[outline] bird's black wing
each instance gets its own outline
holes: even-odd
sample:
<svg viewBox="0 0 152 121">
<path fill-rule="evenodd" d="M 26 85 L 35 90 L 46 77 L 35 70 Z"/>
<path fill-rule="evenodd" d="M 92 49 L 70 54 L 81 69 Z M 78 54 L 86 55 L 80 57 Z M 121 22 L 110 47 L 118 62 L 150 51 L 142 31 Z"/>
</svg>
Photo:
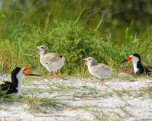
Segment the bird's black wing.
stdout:
<svg viewBox="0 0 152 121">
<path fill-rule="evenodd" d="M 17 93 L 18 91 L 11 82 L 4 82 L 4 84 L 1 84 L 0 87 L 0 93 L 3 94 L 8 94 Z"/>
</svg>

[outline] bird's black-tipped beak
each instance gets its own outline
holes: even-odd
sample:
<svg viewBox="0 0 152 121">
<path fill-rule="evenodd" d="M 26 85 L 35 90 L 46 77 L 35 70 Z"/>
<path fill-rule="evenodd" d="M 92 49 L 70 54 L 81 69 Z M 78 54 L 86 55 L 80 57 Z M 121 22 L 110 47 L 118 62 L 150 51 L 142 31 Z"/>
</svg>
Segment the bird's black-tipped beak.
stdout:
<svg viewBox="0 0 152 121">
<path fill-rule="evenodd" d="M 24 68 L 24 71 L 23 72 L 25 76 L 42 76 L 38 74 L 32 74 L 26 72 L 29 71 L 34 68 L 32 67 L 33 68 L 28 67 Z"/>
<path fill-rule="evenodd" d="M 128 59 L 126 57 L 125 59 L 121 61 L 121 63 L 128 62 Z"/>
<path fill-rule="evenodd" d="M 28 74 L 31 76 L 42 76 L 39 74 Z"/>
<path fill-rule="evenodd" d="M 129 56 L 129 57 L 124 59 L 121 63 L 128 62 L 132 62 L 133 58 Z"/>
</svg>

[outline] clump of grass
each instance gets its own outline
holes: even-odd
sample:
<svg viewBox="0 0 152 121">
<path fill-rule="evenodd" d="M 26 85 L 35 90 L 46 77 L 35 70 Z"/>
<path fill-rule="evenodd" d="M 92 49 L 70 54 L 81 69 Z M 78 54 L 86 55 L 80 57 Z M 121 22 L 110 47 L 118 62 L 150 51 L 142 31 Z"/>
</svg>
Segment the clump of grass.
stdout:
<svg viewBox="0 0 152 121">
<path fill-rule="evenodd" d="M 70 86 L 63 85 L 60 85 L 56 86 L 57 87 L 52 89 L 55 91 L 57 91 L 64 92 L 78 89 L 79 88 Z"/>
<path fill-rule="evenodd" d="M 50 113 L 54 111 L 58 111 L 64 109 L 66 106 L 66 104 L 60 102 L 54 99 L 43 98 L 31 97 L 24 96 L 18 97 L 6 96 L 2 96 L 4 97 L 0 97 L 0 103 L 5 103 L 3 102 L 7 103 L 6 102 L 10 103 L 14 102 L 25 103 L 28 105 L 29 109 L 33 111 L 46 113 Z"/>
<path fill-rule="evenodd" d="M 140 90 L 142 97 L 143 95 L 146 96 L 152 97 L 152 87 L 146 87 L 148 88 L 140 89 Z"/>
<path fill-rule="evenodd" d="M 82 98 L 80 97 L 84 98 L 86 96 L 91 96 L 89 95 L 94 96 L 96 95 L 100 92 L 94 87 L 86 87 L 82 88 L 76 91 L 78 92 L 73 95 L 75 97 L 79 97 Z"/>
<path fill-rule="evenodd" d="M 50 113 L 54 111 L 58 111 L 63 109 L 67 106 L 66 105 L 54 99 L 42 98 L 35 98 L 28 100 L 28 104 L 31 110 L 32 108 L 32 110 L 37 112 Z"/>
<path fill-rule="evenodd" d="M 135 52 L 141 54 L 144 61 L 148 63 L 152 60 L 152 56 L 149 51 L 150 51 L 152 46 L 151 39 L 152 38 L 149 34 L 144 35 L 145 38 L 140 38 L 136 35 L 132 35 L 132 27 L 128 27 L 124 33 L 124 39 L 117 42 L 113 40 L 110 35 L 104 40 L 101 32 L 95 29 L 86 30 L 82 25 L 73 21 L 54 21 L 52 28 L 48 28 L 48 30 L 44 31 L 38 26 L 31 25 L 28 30 L 26 29 L 18 30 L 23 25 L 18 25 L 18 27 L 12 30 L 12 34 L 5 37 L 2 34 L 0 37 L 0 69 L 11 71 L 15 66 L 33 66 L 37 67 L 37 72 L 44 74 L 48 73 L 45 68 L 43 68 L 39 61 L 39 57 L 38 52 L 36 46 L 43 44 L 48 45 L 50 52 L 56 52 L 60 54 L 66 58 L 66 62 L 65 66 L 61 70 L 64 75 L 88 75 L 85 73 L 86 67 L 82 61 L 82 59 L 86 57 L 91 56 L 95 57 L 99 61 L 97 62 L 102 62 L 109 65 L 114 68 L 119 68 L 121 60 L 127 56 Z M 149 35 L 148 37 L 145 37 L 147 35 Z"/>
</svg>

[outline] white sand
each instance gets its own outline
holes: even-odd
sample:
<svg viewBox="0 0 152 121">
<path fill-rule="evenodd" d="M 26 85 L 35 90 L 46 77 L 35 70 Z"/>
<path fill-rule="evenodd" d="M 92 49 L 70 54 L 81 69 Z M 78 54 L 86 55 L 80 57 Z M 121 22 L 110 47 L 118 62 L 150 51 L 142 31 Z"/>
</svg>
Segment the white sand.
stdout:
<svg viewBox="0 0 152 121">
<path fill-rule="evenodd" d="M 50 111 L 50 113 L 46 113 L 40 112 L 37 113 L 30 110 L 28 105 L 21 103 L 17 102 L 7 103 L 2 103 L 0 113 L 0 121 L 12 121 L 16 120 L 35 121 L 78 121 L 82 120 L 89 121 L 97 121 L 105 119 L 105 120 L 114 121 L 122 120 L 125 121 L 152 121 L 152 99 L 148 93 L 143 93 L 140 89 L 145 89 L 152 86 L 152 79 L 137 79 L 133 82 L 129 82 L 128 80 L 122 79 L 113 79 L 106 82 L 104 86 L 100 85 L 97 80 L 91 81 L 86 79 L 71 78 L 67 80 L 49 80 L 49 79 L 30 81 L 24 85 L 23 90 L 23 95 L 29 96 L 33 96 L 42 98 L 46 98 L 55 99 L 65 104 L 75 108 L 66 108 L 66 107 L 61 110 L 55 111 L 57 110 Z M 62 89 L 63 86 L 67 87 L 73 87 L 70 89 Z M 34 90 L 29 93 L 27 92 L 30 90 Z M 152 92 L 151 95 L 152 97 Z"/>
</svg>

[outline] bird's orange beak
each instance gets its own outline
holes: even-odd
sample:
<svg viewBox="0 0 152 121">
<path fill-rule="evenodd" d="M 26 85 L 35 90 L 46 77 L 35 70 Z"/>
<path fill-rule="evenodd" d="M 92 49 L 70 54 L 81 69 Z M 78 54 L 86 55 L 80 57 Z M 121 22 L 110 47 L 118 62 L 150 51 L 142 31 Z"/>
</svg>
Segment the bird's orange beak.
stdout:
<svg viewBox="0 0 152 121">
<path fill-rule="evenodd" d="M 30 67 L 25 67 L 27 68 L 24 68 L 23 72 L 25 76 L 30 76 L 30 74 L 25 72 L 32 70 L 31 69 Z"/>
<path fill-rule="evenodd" d="M 42 76 L 38 74 L 31 74 L 26 72 L 31 70 L 31 68 L 29 67 L 25 67 L 27 68 L 24 68 L 23 72 L 25 76 Z"/>
<path fill-rule="evenodd" d="M 125 58 L 121 63 L 128 62 L 132 62 L 132 57 L 127 57 L 129 58 Z"/>
<path fill-rule="evenodd" d="M 128 57 L 128 62 L 132 62 L 132 57 Z"/>
</svg>

